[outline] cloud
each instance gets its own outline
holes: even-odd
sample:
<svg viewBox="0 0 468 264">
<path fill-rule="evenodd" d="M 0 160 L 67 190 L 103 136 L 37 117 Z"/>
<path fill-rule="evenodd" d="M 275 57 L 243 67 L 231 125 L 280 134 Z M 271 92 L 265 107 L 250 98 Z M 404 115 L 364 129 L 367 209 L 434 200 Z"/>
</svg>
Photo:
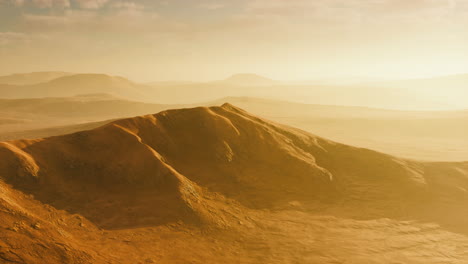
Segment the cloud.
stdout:
<svg viewBox="0 0 468 264">
<path fill-rule="evenodd" d="M 109 6 L 104 14 L 96 10 L 74 10 L 70 9 L 59 15 L 32 15 L 34 14 L 23 15 L 20 21 L 15 27 L 15 31 L 23 32 L 31 34 L 39 34 L 44 33 L 49 35 L 54 34 L 69 34 L 78 37 L 87 38 L 88 34 L 97 33 L 102 37 L 114 34 L 125 35 L 136 35 L 141 33 L 156 34 L 160 33 L 169 34 L 177 34 L 183 31 L 189 31 L 184 23 L 170 20 L 162 17 L 155 12 L 145 12 L 142 6 L 129 4 L 124 4 L 113 7 Z"/>
<path fill-rule="evenodd" d="M 24 0 L 0 0 L 0 6 L 4 5 L 21 6 L 24 4 Z"/>
<path fill-rule="evenodd" d="M 150 32 L 162 32 L 193 37 L 197 35 L 216 35 L 223 36 L 230 33 L 245 37 L 262 34 L 266 40 L 270 36 L 279 36 L 278 32 L 292 36 L 298 43 L 301 38 L 308 38 L 312 34 L 323 34 L 345 36 L 343 33 L 370 35 L 375 32 L 382 34 L 388 30 L 414 32 L 423 27 L 427 31 L 449 26 L 460 27 L 467 25 L 466 8 L 467 0 L 293 0 L 242 0 L 237 1 L 219 0 L 195 0 L 188 2 L 181 0 L 165 1 L 161 0 L 5 0 L 0 0 L 0 3 L 8 3 L 12 5 L 34 5 L 41 8 L 62 7 L 61 12 L 33 12 L 25 8 L 17 23 L 7 30 L 39 33 L 44 32 L 96 32 L 100 31 L 104 34 L 121 31 Z"/>
<path fill-rule="evenodd" d="M 35 7 L 42 8 L 66 8 L 70 7 L 70 2 L 67 0 L 29 0 L 31 1 L 24 0 L 24 1 L 23 5 L 27 5 L 25 4 L 31 5 Z"/>
<path fill-rule="evenodd" d="M 467 3 L 468 1 L 464 0 L 316 0 L 312 1 L 308 0 L 253 0 L 246 3 L 244 17 L 256 18 L 266 22 L 271 21 L 282 21 L 287 24 L 293 24 L 295 20 L 297 25 L 306 25 L 314 27 L 316 25 L 323 27 L 334 26 L 338 25 L 343 28 L 349 28 L 350 26 L 377 27 L 385 25 L 390 27 L 395 26 L 400 27 L 404 30 L 408 27 L 417 26 L 439 26 L 444 23 L 455 23 L 460 19 L 454 16 L 455 13 L 460 13 L 462 3 Z"/>
<path fill-rule="evenodd" d="M 455 7 L 457 3 L 466 0 L 318 0 L 314 1 L 304 0 L 290 0 L 286 1 L 282 0 L 255 0 L 247 2 L 247 10 L 254 11 L 262 11 L 274 13 L 282 13 L 286 14 L 290 12 L 296 12 L 300 10 L 310 11 L 318 8 L 322 9 L 326 8 L 338 10 L 347 10 L 364 11 L 381 9 L 387 11 L 413 11 L 422 10 L 430 8 L 442 8 Z M 278 12 L 282 10 L 285 12 Z"/>
<path fill-rule="evenodd" d="M 2 46 L 6 46 L 12 44 L 12 45 L 17 43 L 20 42 L 25 42 L 29 40 L 29 36 L 23 33 L 11 32 L 0 32 L 0 47 Z"/>
<path fill-rule="evenodd" d="M 137 16 L 142 16 L 145 8 L 145 6 L 134 2 L 121 1 L 123 2 L 116 2 L 111 5 L 111 8 L 117 13 L 115 14 L 126 16 L 124 15 L 136 17 Z"/>
<path fill-rule="evenodd" d="M 224 3 L 219 2 L 213 3 L 213 2 L 211 3 L 203 3 L 198 6 L 202 8 L 202 9 L 213 10 L 221 9 L 222 8 L 226 7 L 226 4 Z"/>
<path fill-rule="evenodd" d="M 83 10 L 68 10 L 62 15 L 37 15 L 29 14 L 23 15 L 20 22 L 16 26 L 16 30 L 33 34 L 41 33 L 46 32 L 66 32 L 71 30 L 75 31 L 82 31 L 87 29 L 90 25 L 95 23 L 96 17 L 96 13 L 91 11 Z"/>
<path fill-rule="evenodd" d="M 70 7 L 70 3 L 69 0 L 0 0 L 0 5 L 3 4 L 7 4 L 18 7 L 23 7 L 23 6 L 43 9 L 48 8 L 66 8 Z"/>
<path fill-rule="evenodd" d="M 112 8 L 121 9 L 139 10 L 145 9 L 144 8 L 144 6 L 140 4 L 138 4 L 134 2 L 117 2 L 112 4 Z"/>
<path fill-rule="evenodd" d="M 358 13 L 364 15 L 376 15 L 398 13 L 420 12 L 430 9 L 436 9 L 447 10 L 456 6 L 458 0 L 318 0 L 314 1 L 304 0 L 254 0 L 248 2 L 246 6 L 246 10 L 253 14 L 286 15 L 303 14 L 314 14 L 322 12 L 328 13 L 327 11 L 333 10 L 337 16 L 347 15 L 353 13 Z"/>
<path fill-rule="evenodd" d="M 106 5 L 109 1 L 110 0 L 75 0 L 76 4 L 81 8 L 88 9 L 98 9 Z"/>
</svg>

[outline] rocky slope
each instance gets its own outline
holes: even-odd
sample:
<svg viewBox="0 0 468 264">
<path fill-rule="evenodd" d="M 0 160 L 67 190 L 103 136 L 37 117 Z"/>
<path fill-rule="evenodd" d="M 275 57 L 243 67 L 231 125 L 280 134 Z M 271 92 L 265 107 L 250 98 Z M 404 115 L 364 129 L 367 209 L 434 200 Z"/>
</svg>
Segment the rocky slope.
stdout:
<svg viewBox="0 0 468 264">
<path fill-rule="evenodd" d="M 220 107 L 170 110 L 151 115 L 119 120 L 95 129 L 67 135 L 35 140 L 21 140 L 0 143 L 1 209 L 0 226 L 2 230 L 0 258 L 13 263 L 43 263 L 45 255 L 50 263 L 197 263 L 226 261 L 230 263 L 292 263 L 310 261 L 336 264 L 349 259 L 357 263 L 388 263 L 391 259 L 406 263 L 439 263 L 445 259 L 460 264 L 466 256 L 468 230 L 463 222 L 467 215 L 468 163 L 423 163 L 406 160 L 369 150 L 338 144 L 302 131 L 263 120 L 229 104 Z M 374 238 L 381 239 L 376 245 L 372 244 Z M 192 250 L 182 250 L 192 244 Z M 384 240 L 389 235 L 394 241 Z M 434 250 L 435 245 L 443 248 Z"/>
</svg>

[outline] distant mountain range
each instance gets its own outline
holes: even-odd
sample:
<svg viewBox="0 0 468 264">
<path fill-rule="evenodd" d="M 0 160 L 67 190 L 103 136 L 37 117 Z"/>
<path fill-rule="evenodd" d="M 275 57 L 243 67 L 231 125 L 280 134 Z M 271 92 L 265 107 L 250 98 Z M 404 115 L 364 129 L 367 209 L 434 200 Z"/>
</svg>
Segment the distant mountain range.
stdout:
<svg viewBox="0 0 468 264">
<path fill-rule="evenodd" d="M 99 93 L 110 94 L 132 100 L 163 104 L 185 104 L 200 103 L 224 97 L 237 97 L 244 96 L 286 100 L 312 104 L 358 106 L 393 109 L 420 110 L 436 109 L 440 110 L 457 109 L 468 109 L 468 89 L 466 89 L 468 81 L 468 75 L 461 75 L 429 79 L 366 83 L 349 85 L 338 85 L 300 84 L 292 82 L 281 82 L 253 74 L 239 74 L 220 81 L 198 83 L 194 82 L 160 82 L 148 84 L 139 84 L 121 77 L 98 74 L 68 74 L 40 83 L 20 85 L 14 85 L 10 83 L 21 83 L 21 81 L 8 82 L 0 85 L 0 98 L 70 97 L 80 94 Z M 26 73 L 21 79 L 32 79 L 37 74 L 31 74 L 31 78 Z M 47 79 L 54 75 L 44 73 L 42 77 L 37 79 Z"/>
<path fill-rule="evenodd" d="M 124 78 L 100 74 L 77 74 L 73 75 L 69 75 L 50 80 L 46 82 L 34 84 L 17 86 L 6 85 L 0 86 L 0 93 L 2 98 L 27 98 L 50 97 L 64 97 L 82 94 L 106 93 L 133 99 L 143 99 L 145 93 L 144 91 L 146 87 L 143 85 L 136 84 Z"/>
<path fill-rule="evenodd" d="M 34 72 L 30 73 L 20 73 L 3 76 L 0 76 L 0 84 L 21 85 L 29 85 L 41 83 L 51 81 L 51 80 L 70 75 L 74 75 L 72 73 L 62 72 Z"/>
</svg>

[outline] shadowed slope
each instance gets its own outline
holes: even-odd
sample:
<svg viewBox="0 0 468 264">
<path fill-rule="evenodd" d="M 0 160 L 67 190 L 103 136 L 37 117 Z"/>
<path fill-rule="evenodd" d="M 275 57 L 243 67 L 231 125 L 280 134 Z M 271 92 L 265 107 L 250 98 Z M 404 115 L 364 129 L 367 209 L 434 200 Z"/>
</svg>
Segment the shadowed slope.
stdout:
<svg viewBox="0 0 468 264">
<path fill-rule="evenodd" d="M 18 263 L 37 264 L 44 263 L 45 259 L 49 263 L 91 263 L 94 261 L 104 262 L 102 257 L 99 256 L 82 242 L 75 238 L 72 234 L 71 226 L 83 226 L 88 225 L 91 232 L 98 232 L 88 221 L 79 216 L 73 216 L 56 210 L 50 206 L 39 203 L 21 192 L 12 189 L 4 183 L 0 181 L 0 228 L 2 231 L 0 234 L 0 263 Z"/>
<path fill-rule="evenodd" d="M 184 214 L 188 210 L 185 203 L 191 194 L 183 190 L 193 188 L 189 182 L 163 161 L 162 157 L 154 150 L 143 143 L 139 137 L 126 129 L 115 124 L 88 132 L 82 132 L 63 137 L 58 137 L 34 141 L 18 141 L 15 146 L 8 143 L 3 143 L 1 150 L 5 154 L 4 167 L 5 175 L 16 175 L 9 180 L 17 186 L 35 193 L 41 200 L 52 203 L 58 207 L 73 211 L 78 211 L 91 219 L 96 220 L 98 224 L 109 227 L 127 225 L 125 217 L 131 218 L 118 208 L 113 211 L 105 211 L 109 206 L 106 202 L 118 201 L 126 202 L 140 192 L 142 196 L 150 191 L 152 195 L 149 200 L 141 199 L 146 206 L 152 206 L 156 211 L 146 209 L 138 210 L 137 213 L 149 214 L 152 223 L 163 223 L 173 219 L 173 215 L 182 213 L 185 219 L 190 220 L 190 216 Z M 84 200 L 95 199 L 91 209 L 81 207 Z M 108 199 L 100 204 L 100 199 Z M 157 211 L 158 206 L 164 208 Z M 136 217 L 137 222 L 142 220 Z M 139 223 L 130 223 L 131 226 Z M 140 203 L 133 201 L 135 205 Z M 22 150 L 16 147 L 21 146 Z M 119 219 L 112 219 L 113 216 Z"/>
</svg>

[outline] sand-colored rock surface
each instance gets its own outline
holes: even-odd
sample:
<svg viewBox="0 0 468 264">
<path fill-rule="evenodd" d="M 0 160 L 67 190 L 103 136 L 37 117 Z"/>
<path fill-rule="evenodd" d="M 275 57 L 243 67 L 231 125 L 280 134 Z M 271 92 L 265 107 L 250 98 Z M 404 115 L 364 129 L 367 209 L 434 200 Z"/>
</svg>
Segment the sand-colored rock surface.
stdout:
<svg viewBox="0 0 468 264">
<path fill-rule="evenodd" d="M 468 258 L 468 229 L 465 220 L 468 215 L 468 163 L 426 163 L 411 161 L 369 150 L 339 144 L 305 132 L 261 119 L 229 104 L 220 107 L 181 109 L 116 121 L 92 130 L 66 135 L 34 140 L 20 140 L 0 143 L 0 261 L 9 263 L 221 263 L 465 263 Z"/>
</svg>

